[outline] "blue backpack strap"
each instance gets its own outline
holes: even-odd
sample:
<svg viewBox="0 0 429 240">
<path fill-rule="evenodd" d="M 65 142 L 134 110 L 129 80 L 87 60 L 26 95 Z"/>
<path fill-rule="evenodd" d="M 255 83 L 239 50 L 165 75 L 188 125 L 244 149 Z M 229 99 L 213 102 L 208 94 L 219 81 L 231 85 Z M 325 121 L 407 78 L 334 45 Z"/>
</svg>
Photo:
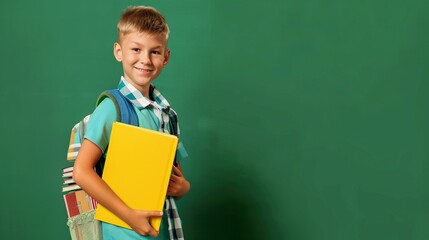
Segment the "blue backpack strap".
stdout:
<svg viewBox="0 0 429 240">
<path fill-rule="evenodd" d="M 97 101 L 97 105 L 103 101 L 106 97 L 110 98 L 113 102 L 115 106 L 117 114 L 117 121 L 120 122 L 130 124 L 135 126 L 139 126 L 138 118 L 134 108 L 131 102 L 117 89 L 113 89 L 111 90 L 107 90 L 102 93 L 99 97 Z"/>
</svg>

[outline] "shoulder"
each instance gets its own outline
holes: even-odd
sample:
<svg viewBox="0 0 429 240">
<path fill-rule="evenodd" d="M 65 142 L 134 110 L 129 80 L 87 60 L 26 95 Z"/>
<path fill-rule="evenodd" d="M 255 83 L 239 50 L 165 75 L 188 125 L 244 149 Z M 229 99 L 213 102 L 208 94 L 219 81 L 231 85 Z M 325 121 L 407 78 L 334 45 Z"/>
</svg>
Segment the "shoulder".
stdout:
<svg viewBox="0 0 429 240">
<path fill-rule="evenodd" d="M 105 98 L 98 104 L 97 108 L 101 107 L 102 108 L 111 108 L 113 107 L 114 109 L 114 104 L 113 100 L 107 97 Z"/>
<path fill-rule="evenodd" d="M 116 114 L 117 116 L 115 105 L 111 99 L 107 98 L 104 98 L 100 104 L 99 104 L 91 115 L 91 119 L 92 121 L 103 122 L 112 122 L 116 120 Z"/>
<path fill-rule="evenodd" d="M 112 100 L 108 98 L 106 98 L 99 104 L 91 115 L 88 123 L 86 128 L 85 137 L 89 140 L 94 143 L 104 152 L 107 147 L 110 138 L 110 134 L 113 124 L 116 120 L 116 111 L 115 106 Z"/>
<path fill-rule="evenodd" d="M 98 105 L 95 110 L 93 114 L 97 113 L 98 112 L 103 113 L 107 113 L 116 112 L 114 101 L 109 98 L 104 98 Z"/>
</svg>

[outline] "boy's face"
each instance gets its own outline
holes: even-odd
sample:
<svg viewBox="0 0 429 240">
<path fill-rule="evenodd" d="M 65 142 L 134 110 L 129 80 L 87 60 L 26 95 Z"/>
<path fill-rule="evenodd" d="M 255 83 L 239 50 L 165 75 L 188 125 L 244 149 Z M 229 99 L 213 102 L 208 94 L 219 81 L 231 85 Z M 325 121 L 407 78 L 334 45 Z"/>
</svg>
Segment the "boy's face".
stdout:
<svg viewBox="0 0 429 240">
<path fill-rule="evenodd" d="M 148 95 L 151 82 L 158 77 L 162 70 L 168 62 L 170 54 L 169 50 L 166 49 L 167 44 L 167 40 L 165 36 L 158 34 L 151 34 L 144 32 L 132 32 L 125 35 L 122 35 L 119 43 L 114 43 L 114 54 L 117 61 L 122 62 L 124 74 L 124 78 L 131 84 L 140 91 L 148 98 Z"/>
</svg>

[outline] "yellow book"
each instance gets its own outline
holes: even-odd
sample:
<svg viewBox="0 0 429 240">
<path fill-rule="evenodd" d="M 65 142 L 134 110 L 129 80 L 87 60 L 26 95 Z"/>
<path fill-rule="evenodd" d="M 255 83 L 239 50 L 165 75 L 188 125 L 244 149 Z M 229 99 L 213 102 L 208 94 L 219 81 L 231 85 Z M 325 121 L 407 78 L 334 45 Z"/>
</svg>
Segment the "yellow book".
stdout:
<svg viewBox="0 0 429 240">
<path fill-rule="evenodd" d="M 179 140 L 176 136 L 147 129 L 117 122 L 116 121 L 113 125 L 102 178 L 117 195 L 131 208 L 136 209 L 154 211 L 162 211 L 164 204 L 177 146 Z M 95 219 L 119 226 L 131 229 L 129 225 L 116 216 L 100 204 L 98 204 L 95 215 Z M 162 217 L 150 218 L 150 223 L 154 229 L 159 230 Z"/>
</svg>

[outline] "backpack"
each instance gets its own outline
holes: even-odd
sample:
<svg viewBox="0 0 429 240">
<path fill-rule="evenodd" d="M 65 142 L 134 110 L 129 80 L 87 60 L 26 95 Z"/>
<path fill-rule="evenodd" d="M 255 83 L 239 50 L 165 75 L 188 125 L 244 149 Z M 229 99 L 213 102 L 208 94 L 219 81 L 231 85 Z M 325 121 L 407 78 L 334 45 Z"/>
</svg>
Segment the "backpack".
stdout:
<svg viewBox="0 0 429 240">
<path fill-rule="evenodd" d="M 100 222 L 94 220 L 94 215 L 97 203 L 94 199 L 85 192 L 76 184 L 72 178 L 73 170 L 73 166 L 63 167 L 63 196 L 68 216 L 67 224 L 69 227 L 71 238 L 73 240 L 96 240 L 102 238 L 101 227 Z M 110 98 L 113 102 L 115 106 L 117 115 L 116 120 L 125 123 L 138 126 L 139 124 L 137 115 L 131 102 L 116 89 L 111 90 L 107 90 L 101 93 L 96 102 L 96 107 L 106 98 Z M 90 116 L 91 115 L 87 115 L 71 129 L 70 141 L 67 156 L 67 160 L 73 164 L 77 156 L 81 146 Z M 101 178 L 105 159 L 102 155 L 95 168 L 97 173 Z"/>
<path fill-rule="evenodd" d="M 136 113 L 131 102 L 116 89 L 108 90 L 101 93 L 96 102 L 96 107 L 106 98 L 110 98 L 113 102 L 115 106 L 117 114 L 116 120 L 119 122 L 130 124 L 135 126 L 139 126 L 138 118 Z M 89 114 L 78 123 L 72 128 L 70 137 L 70 141 L 67 156 L 67 161 L 74 161 L 77 156 L 84 138 L 84 135 L 86 131 L 87 124 L 90 118 Z M 100 177 L 101 176 L 105 161 L 104 157 L 101 157 L 96 166 L 96 171 Z"/>
</svg>

